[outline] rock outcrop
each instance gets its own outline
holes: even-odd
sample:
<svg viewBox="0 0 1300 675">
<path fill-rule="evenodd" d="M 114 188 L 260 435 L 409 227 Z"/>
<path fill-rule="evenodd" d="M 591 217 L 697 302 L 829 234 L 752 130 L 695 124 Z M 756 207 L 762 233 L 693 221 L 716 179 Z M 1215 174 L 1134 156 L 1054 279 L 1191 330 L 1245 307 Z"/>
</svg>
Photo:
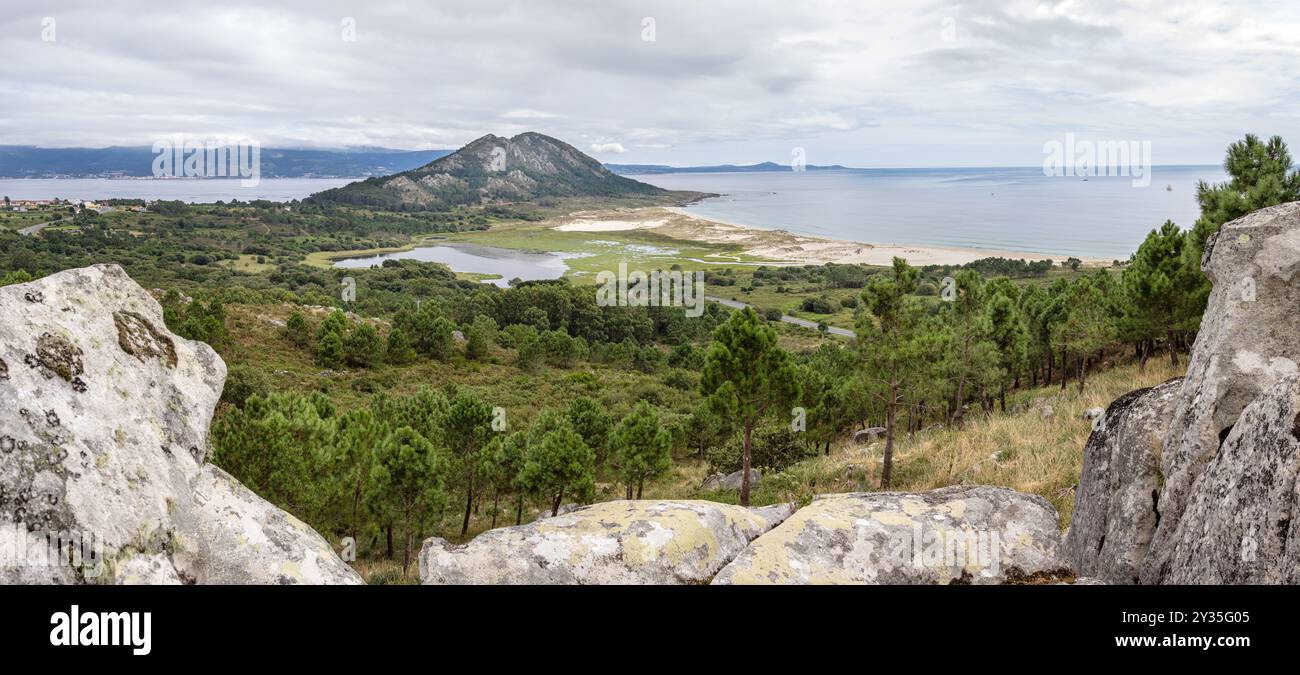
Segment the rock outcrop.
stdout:
<svg viewBox="0 0 1300 675">
<path fill-rule="evenodd" d="M 851 493 L 819 496 L 769 533 L 761 536 L 713 579 L 713 584 L 991 584 L 1069 576 L 1060 554 L 1059 516 L 1045 499 L 1002 488 L 979 486 L 955 486 L 922 493 Z"/>
<path fill-rule="evenodd" d="M 530 524 L 489 530 L 463 545 L 452 545 L 440 538 L 426 539 L 419 557 L 420 580 L 428 584 L 705 584 L 729 561 L 735 558 L 751 541 L 789 517 L 793 507 L 782 505 L 752 509 L 703 501 L 606 501 Z"/>
<path fill-rule="evenodd" d="M 1100 417 L 1085 447 L 1082 474 L 1076 493 L 1072 521 L 1063 543 L 1063 554 L 1077 574 L 1096 577 L 1112 584 L 1136 584 L 1141 565 L 1158 524 L 1159 476 L 1163 444 L 1182 384 L 1181 379 L 1174 379 L 1152 388 L 1134 391 L 1113 402 Z"/>
<path fill-rule="evenodd" d="M 582 505 L 575 503 L 568 503 L 560 506 L 554 515 L 549 507 L 542 509 L 533 521 L 540 521 L 560 515 L 564 515 L 582 507 Z"/>
<path fill-rule="evenodd" d="M 1288 375 L 1253 400 L 1238 417 L 1224 441 L 1196 478 L 1180 518 L 1161 534 L 1159 557 L 1150 559 L 1142 574 L 1145 583 L 1186 584 L 1300 584 L 1300 523 L 1292 525 L 1300 507 L 1300 375 Z"/>
<path fill-rule="evenodd" d="M 1077 573 L 1116 583 L 1295 583 L 1300 580 L 1300 535 L 1292 525 L 1298 493 L 1300 365 L 1300 246 L 1300 202 L 1263 209 L 1224 225 L 1207 243 L 1201 268 L 1214 284 L 1184 379 L 1174 390 L 1170 382 L 1145 392 L 1134 392 L 1115 402 L 1088 443 L 1071 529 L 1063 546 Z"/>
<path fill-rule="evenodd" d="M 1160 499 L 1161 520 L 1142 574 L 1143 583 L 1156 583 L 1174 574 L 1169 557 L 1185 511 L 1198 489 L 1197 484 L 1247 404 L 1285 377 L 1299 372 L 1300 350 L 1300 266 L 1300 203 L 1290 203 L 1263 209 L 1226 224 L 1207 243 L 1201 269 L 1214 284 L 1192 353 L 1178 406 L 1171 424 L 1161 467 L 1165 482 Z"/>
<path fill-rule="evenodd" d="M 702 483 L 699 489 L 708 491 L 715 490 L 737 490 L 741 488 L 744 475 L 743 469 L 727 474 L 714 474 L 709 476 Z M 761 473 L 756 469 L 751 468 L 749 472 L 751 489 L 757 487 L 761 481 Z"/>
<path fill-rule="evenodd" d="M 872 427 L 856 431 L 852 435 L 853 442 L 858 445 L 867 445 L 874 442 L 879 438 L 885 434 L 887 430 L 883 427 Z"/>
<path fill-rule="evenodd" d="M 226 366 L 209 346 L 177 337 L 166 329 L 158 302 L 114 264 L 65 271 L 30 283 L 0 288 L 0 454 L 0 583 L 359 583 L 360 579 L 315 531 L 248 491 L 219 469 L 205 464 L 207 430 L 224 384 Z"/>
</svg>

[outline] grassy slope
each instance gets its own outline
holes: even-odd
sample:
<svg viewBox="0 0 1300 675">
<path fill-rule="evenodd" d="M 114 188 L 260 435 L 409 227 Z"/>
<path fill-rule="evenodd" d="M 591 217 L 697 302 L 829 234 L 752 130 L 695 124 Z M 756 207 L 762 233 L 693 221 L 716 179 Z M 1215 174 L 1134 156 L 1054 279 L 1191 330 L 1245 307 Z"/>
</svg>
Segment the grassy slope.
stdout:
<svg viewBox="0 0 1300 675">
<path fill-rule="evenodd" d="M 1058 385 L 1023 391 L 1008 398 L 1011 411 L 1022 405 L 1030 409 L 1007 414 L 971 415 L 963 429 L 938 429 L 918 434 L 913 440 L 901 435 L 896 448 L 893 489 L 897 491 L 921 491 L 957 484 L 976 484 L 1000 486 L 1043 496 L 1060 512 L 1062 528 L 1068 526 L 1072 513 L 1075 487 L 1081 471 L 1084 446 L 1091 432 L 1090 422 L 1081 417 L 1088 408 L 1105 407 L 1121 395 L 1135 389 L 1152 386 L 1183 374 L 1183 370 L 1164 359 L 1149 362 L 1144 373 L 1134 364 L 1126 364 L 1093 375 L 1080 395 L 1073 380 L 1064 392 Z M 863 448 L 845 438 L 832 445 L 831 455 L 805 460 L 774 476 L 765 476 L 753 500 L 758 505 L 790 501 L 805 502 L 816 494 L 878 490 L 883 440 Z M 657 483 L 651 496 L 680 498 L 691 496 L 691 488 L 703 478 L 702 468 L 678 467 L 679 484 Z M 1039 398 L 1055 412 L 1047 419 L 1031 404 Z M 735 493 L 709 494 L 710 499 L 735 502 Z"/>
</svg>

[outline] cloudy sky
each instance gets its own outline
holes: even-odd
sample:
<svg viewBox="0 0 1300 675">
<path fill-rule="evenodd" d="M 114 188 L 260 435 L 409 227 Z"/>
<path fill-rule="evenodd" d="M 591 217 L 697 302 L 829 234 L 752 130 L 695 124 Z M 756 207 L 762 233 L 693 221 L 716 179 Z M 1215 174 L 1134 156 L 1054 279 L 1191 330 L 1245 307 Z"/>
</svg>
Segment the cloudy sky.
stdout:
<svg viewBox="0 0 1300 675">
<path fill-rule="evenodd" d="M 554 135 L 608 162 L 686 164 L 788 161 L 802 147 L 809 163 L 860 166 L 1040 165 L 1045 143 L 1072 133 L 1081 139 L 1150 141 L 1155 164 L 1219 163 L 1226 145 L 1246 132 L 1281 135 L 1300 145 L 1300 11 L 1293 0 L 1241 2 L 1067 0 L 1062 2 L 989 2 L 733 0 L 443 0 L 408 2 L 320 0 L 299 2 L 86 0 L 22 3 L 6 0 L 0 29 L 0 144 L 59 146 L 147 145 L 172 133 L 205 139 L 254 138 L 266 146 L 453 148 L 488 132 L 506 136 L 531 129 Z"/>
</svg>

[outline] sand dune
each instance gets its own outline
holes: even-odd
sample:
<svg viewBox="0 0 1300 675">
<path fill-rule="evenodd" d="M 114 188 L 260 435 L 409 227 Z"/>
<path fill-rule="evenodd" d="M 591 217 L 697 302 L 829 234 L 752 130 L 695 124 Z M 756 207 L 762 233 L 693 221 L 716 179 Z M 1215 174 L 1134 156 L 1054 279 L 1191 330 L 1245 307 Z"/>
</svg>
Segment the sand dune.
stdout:
<svg viewBox="0 0 1300 675">
<path fill-rule="evenodd" d="M 686 212 L 679 208 L 662 208 L 654 207 L 578 212 L 556 225 L 555 229 L 568 232 L 603 232 L 645 230 L 682 240 L 711 243 L 740 245 L 746 255 L 786 264 L 822 264 L 827 263 L 889 265 L 894 257 L 904 258 L 912 265 L 948 264 L 957 265 L 988 257 L 1035 260 L 1047 258 L 1062 262 L 1071 256 L 1059 253 L 899 244 L 875 244 L 801 235 L 782 230 L 769 230 L 704 218 Z M 1108 266 L 1112 261 L 1096 258 L 1083 258 L 1085 266 Z"/>
</svg>

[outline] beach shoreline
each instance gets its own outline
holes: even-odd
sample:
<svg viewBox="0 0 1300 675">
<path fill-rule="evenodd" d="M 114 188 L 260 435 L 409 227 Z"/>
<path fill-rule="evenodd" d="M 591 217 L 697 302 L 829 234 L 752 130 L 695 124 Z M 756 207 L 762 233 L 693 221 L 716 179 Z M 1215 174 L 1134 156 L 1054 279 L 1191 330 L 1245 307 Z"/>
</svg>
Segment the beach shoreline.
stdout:
<svg viewBox="0 0 1300 675">
<path fill-rule="evenodd" d="M 890 266 L 894 257 L 904 258 L 913 266 L 938 265 L 963 265 L 980 259 L 993 257 L 1032 260 L 1050 259 L 1060 264 L 1072 256 L 1058 253 L 887 243 L 868 243 L 797 234 L 784 230 L 763 228 L 695 215 L 680 207 L 643 207 L 574 212 L 558 220 L 551 227 L 559 231 L 601 233 L 633 231 L 644 231 L 686 241 L 739 246 L 744 255 L 790 265 L 835 263 Z M 1080 259 L 1084 267 L 1110 267 L 1112 260 L 1093 257 L 1073 256 Z"/>
</svg>

